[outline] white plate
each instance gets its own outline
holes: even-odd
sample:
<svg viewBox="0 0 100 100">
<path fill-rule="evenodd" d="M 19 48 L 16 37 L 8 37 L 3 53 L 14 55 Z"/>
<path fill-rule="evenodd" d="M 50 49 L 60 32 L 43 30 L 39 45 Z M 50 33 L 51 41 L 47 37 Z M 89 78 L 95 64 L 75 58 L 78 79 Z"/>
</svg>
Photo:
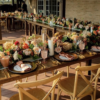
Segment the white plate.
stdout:
<svg viewBox="0 0 100 100">
<path fill-rule="evenodd" d="M 100 52 L 100 50 L 98 49 L 93 49 L 92 47 L 91 51 Z"/>
<path fill-rule="evenodd" d="M 14 68 L 15 71 L 22 71 L 22 69 L 17 65 L 15 65 Z M 28 66 L 31 68 L 33 67 L 29 64 L 25 64 Z"/>
<path fill-rule="evenodd" d="M 60 56 L 58 57 L 63 60 L 68 60 L 66 61 L 70 60 L 72 60 L 66 57 Z"/>
</svg>

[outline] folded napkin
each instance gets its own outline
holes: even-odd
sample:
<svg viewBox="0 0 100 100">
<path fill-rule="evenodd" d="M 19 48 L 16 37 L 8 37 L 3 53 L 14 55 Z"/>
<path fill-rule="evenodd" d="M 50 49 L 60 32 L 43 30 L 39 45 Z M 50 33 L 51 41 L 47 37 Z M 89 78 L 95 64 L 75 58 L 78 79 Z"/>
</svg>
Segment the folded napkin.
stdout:
<svg viewBox="0 0 100 100">
<path fill-rule="evenodd" d="M 65 60 L 73 60 L 74 58 L 74 57 L 66 53 L 62 52 L 58 54 L 61 55 L 59 57 L 60 59 Z"/>
<path fill-rule="evenodd" d="M 98 46 L 92 46 L 91 49 L 93 51 L 100 51 L 100 47 Z"/>
<path fill-rule="evenodd" d="M 65 60 L 71 60 L 68 58 L 63 56 L 59 56 L 60 59 Z"/>
<path fill-rule="evenodd" d="M 24 64 L 21 64 L 21 67 L 22 71 L 26 72 L 31 70 L 31 69 L 28 65 Z"/>
<path fill-rule="evenodd" d="M 17 68 L 18 70 L 22 70 L 24 72 L 30 71 L 31 70 L 31 66 L 30 68 L 29 64 L 25 64 L 21 61 L 19 61 L 15 64 L 17 64 Z"/>
</svg>

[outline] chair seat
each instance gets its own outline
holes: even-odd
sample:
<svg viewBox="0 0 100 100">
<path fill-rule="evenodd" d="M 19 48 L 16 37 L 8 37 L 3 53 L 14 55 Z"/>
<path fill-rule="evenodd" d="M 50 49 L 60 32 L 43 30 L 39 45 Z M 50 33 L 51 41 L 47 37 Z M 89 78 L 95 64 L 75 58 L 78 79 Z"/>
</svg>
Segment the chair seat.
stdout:
<svg viewBox="0 0 100 100">
<path fill-rule="evenodd" d="M 45 91 L 39 88 L 35 88 L 27 91 L 28 92 L 39 100 L 40 100 L 44 99 L 42 98 L 45 97 L 46 93 Z M 19 98 L 19 94 L 16 94 L 9 99 L 11 100 L 21 100 Z M 33 100 L 31 99 L 24 94 L 23 95 L 23 100 Z M 50 100 L 50 96 L 49 98 L 48 96 L 46 100 Z"/>
<path fill-rule="evenodd" d="M 74 88 L 75 76 L 67 78 L 66 78 L 59 81 L 58 84 L 59 88 L 62 89 L 62 90 L 70 95 L 73 95 Z M 77 87 L 77 91 L 76 95 L 78 95 L 87 85 L 85 81 L 80 77 L 78 79 Z M 86 93 L 81 94 L 85 96 L 93 92 L 93 91 L 90 86 L 85 92 Z"/>
</svg>

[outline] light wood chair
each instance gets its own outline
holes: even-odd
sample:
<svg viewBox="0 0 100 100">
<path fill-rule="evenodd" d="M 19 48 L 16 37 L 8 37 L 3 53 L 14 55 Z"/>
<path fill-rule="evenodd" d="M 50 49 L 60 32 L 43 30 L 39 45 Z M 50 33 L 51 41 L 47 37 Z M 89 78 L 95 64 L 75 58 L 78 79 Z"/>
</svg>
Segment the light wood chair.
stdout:
<svg viewBox="0 0 100 100">
<path fill-rule="evenodd" d="M 92 70 L 91 73 L 91 79 L 90 79 L 91 81 L 96 74 L 98 70 Z M 99 77 L 100 79 L 100 74 Z"/>
<path fill-rule="evenodd" d="M 76 70 L 76 75 L 72 77 L 66 78 L 62 80 L 61 79 L 58 83 L 58 91 L 57 100 L 59 100 L 59 95 L 60 95 L 62 91 L 69 95 L 71 99 L 72 100 L 79 100 L 84 97 L 88 95 L 92 96 L 91 97 L 91 100 L 96 100 L 96 88 L 98 79 L 100 72 L 100 64 L 92 66 L 78 67 L 74 70 Z M 97 69 L 98 69 L 98 70 L 94 78 L 90 81 L 84 76 L 82 72 L 84 71 L 95 70 Z M 93 88 L 92 84 L 95 80 L 95 84 Z"/>
<path fill-rule="evenodd" d="M 18 89 L 19 93 L 20 94 L 17 94 L 11 97 L 10 100 L 50 100 L 50 96 L 49 98 L 50 93 L 52 93 L 51 100 L 54 100 L 54 95 L 55 87 L 58 82 L 63 74 L 63 72 L 60 72 L 54 76 L 50 77 L 46 79 L 41 80 L 34 82 L 20 83 L 15 84 L 14 86 Z M 47 92 L 49 93 L 47 93 L 42 89 L 38 88 L 28 89 L 30 90 L 25 90 L 25 88 L 29 88 L 42 85 L 44 84 L 51 83 L 49 82 L 53 82 L 52 88 Z"/>
</svg>

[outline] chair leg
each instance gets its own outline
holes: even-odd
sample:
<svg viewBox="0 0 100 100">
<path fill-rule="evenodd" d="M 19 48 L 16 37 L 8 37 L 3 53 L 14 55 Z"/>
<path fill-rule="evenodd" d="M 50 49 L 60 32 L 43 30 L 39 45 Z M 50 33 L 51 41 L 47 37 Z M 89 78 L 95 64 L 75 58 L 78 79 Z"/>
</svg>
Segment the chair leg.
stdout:
<svg viewBox="0 0 100 100">
<path fill-rule="evenodd" d="M 54 71 L 53 69 L 52 74 L 54 77 Z"/>
<path fill-rule="evenodd" d="M 91 100 L 97 100 L 94 98 L 96 97 L 92 95 L 94 94 L 89 95 L 91 96 Z"/>
<path fill-rule="evenodd" d="M 55 71 L 53 71 L 55 70 L 51 71 L 53 76 L 54 76 Z M 46 77 L 46 73 L 45 71 L 45 75 Z"/>
<path fill-rule="evenodd" d="M 16 80 L 16 84 L 18 82 L 22 82 L 22 79 L 18 80 Z"/>
<path fill-rule="evenodd" d="M 35 77 L 37 82 L 37 75 Z M 36 87 L 37 89 L 37 86 Z"/>
<path fill-rule="evenodd" d="M 79 100 L 76 98 L 74 99 L 72 100 Z"/>
<path fill-rule="evenodd" d="M 46 77 L 46 73 L 45 71 L 45 75 Z"/>
<path fill-rule="evenodd" d="M 61 95 L 61 89 L 58 87 L 57 99 L 58 100 L 59 100 L 59 96 Z"/>
<path fill-rule="evenodd" d="M 90 100 L 96 100 L 96 90 L 94 90 L 94 92 L 92 96 L 91 97 L 92 99 Z"/>
<path fill-rule="evenodd" d="M 80 61 L 79 66 L 81 66 L 81 62 Z"/>
<path fill-rule="evenodd" d="M 70 96 L 71 100 L 73 100 L 73 98 L 74 97 Z"/>
<path fill-rule="evenodd" d="M 39 75 L 36 75 L 36 79 L 37 81 L 37 76 Z"/>
<path fill-rule="evenodd" d="M 28 76 L 25 81 L 26 82 L 28 82 Z"/>
<path fill-rule="evenodd" d="M 69 66 L 67 66 L 67 79 L 69 76 Z"/>
<path fill-rule="evenodd" d="M 0 100 L 2 100 L 1 89 L 1 83 L 0 86 Z"/>
</svg>

